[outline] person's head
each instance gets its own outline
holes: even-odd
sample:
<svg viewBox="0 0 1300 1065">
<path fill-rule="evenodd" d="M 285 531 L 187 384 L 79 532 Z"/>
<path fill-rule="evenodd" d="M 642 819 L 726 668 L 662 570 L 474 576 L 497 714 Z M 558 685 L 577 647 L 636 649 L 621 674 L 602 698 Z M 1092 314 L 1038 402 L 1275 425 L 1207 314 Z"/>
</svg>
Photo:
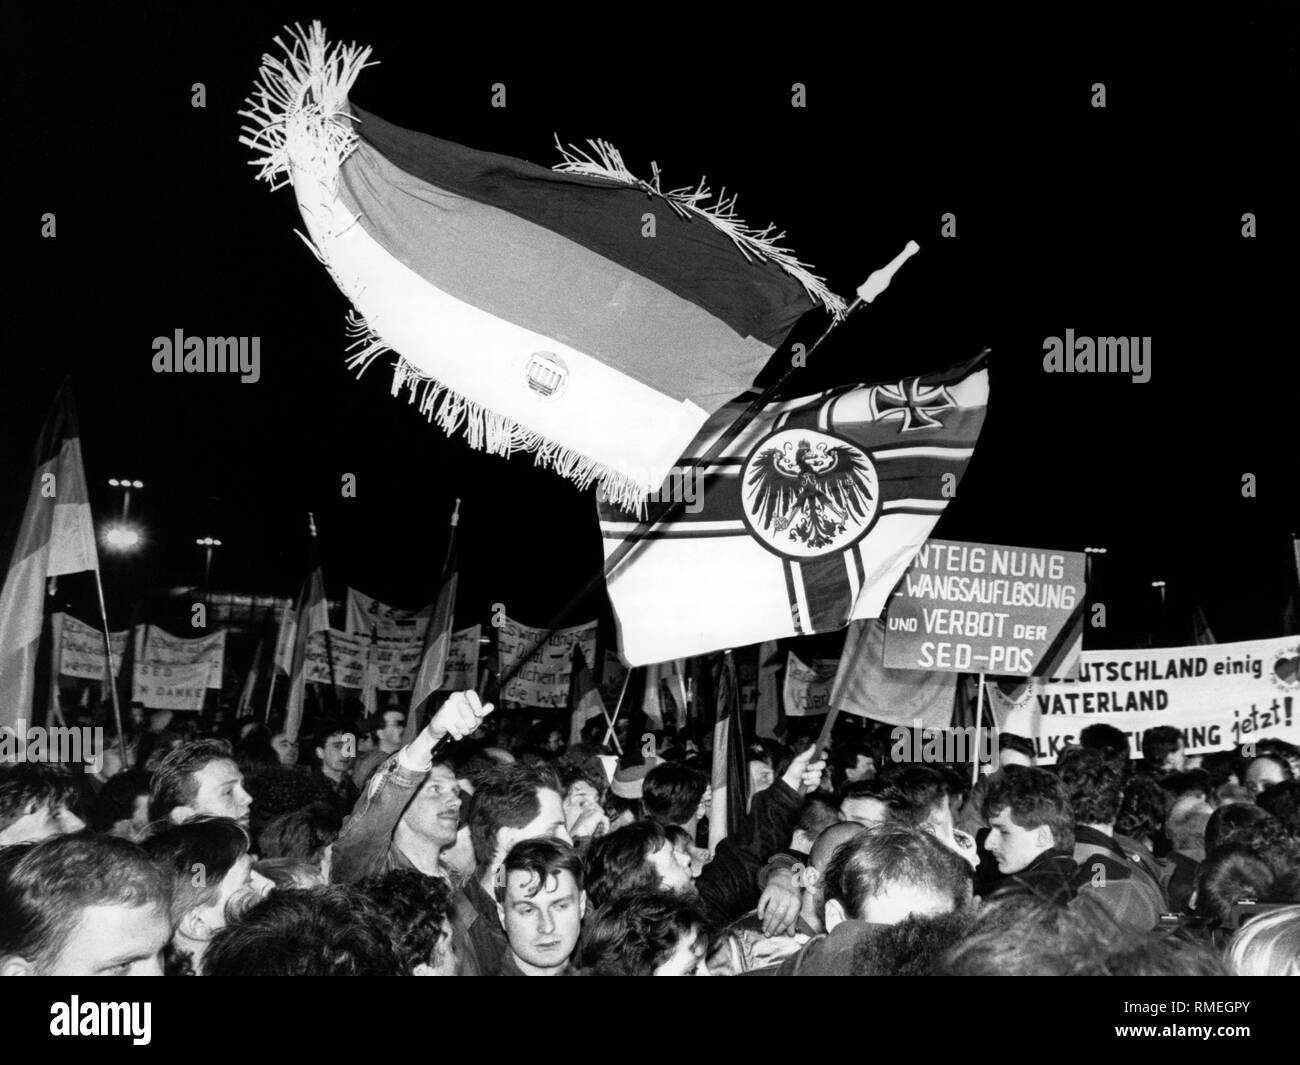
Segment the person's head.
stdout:
<svg viewBox="0 0 1300 1065">
<path fill-rule="evenodd" d="M 549 766 L 515 763 L 499 766 L 481 780 L 471 800 L 468 819 L 480 879 L 492 873 L 512 847 L 520 840 L 548 836 L 572 843 L 565 824 L 559 778 Z"/>
<path fill-rule="evenodd" d="M 1147 775 L 1134 775 L 1126 783 L 1115 825 L 1115 833 L 1143 842 L 1154 840 L 1164 827 L 1167 807 L 1165 789 L 1154 779 Z"/>
<path fill-rule="evenodd" d="M 801 911 L 801 916 L 816 932 L 825 931 L 825 876 L 831 860 L 839 848 L 868 830 L 857 822 L 839 821 L 826 827 L 816 838 L 810 850 L 807 864 L 798 872 L 797 881 L 803 893 Z"/>
<path fill-rule="evenodd" d="M 1211 928 L 1231 928 L 1233 906 L 1248 901 L 1265 901 L 1272 892 L 1275 877 L 1267 862 L 1240 843 L 1218 847 L 1197 869 L 1196 888 L 1191 900 L 1191 907 L 1194 914 Z"/>
<path fill-rule="evenodd" d="M 830 932 L 842 921 L 852 919 L 871 924 L 895 924 L 911 915 L 929 916 L 948 913 L 963 906 L 970 896 L 969 869 L 963 860 L 926 832 L 903 824 L 886 824 L 857 835 L 836 849 L 825 872 L 825 926 Z"/>
<path fill-rule="evenodd" d="M 792 849 L 805 853 L 809 853 L 820 835 L 828 828 L 840 821 L 839 810 L 835 803 L 822 795 L 812 795 L 805 799 L 791 841 Z"/>
<path fill-rule="evenodd" d="M 1205 852 L 1205 840 L 1208 823 L 1213 811 L 1203 805 L 1190 805 L 1179 810 L 1171 810 L 1165 823 L 1165 834 L 1175 851 L 1201 860 Z"/>
<path fill-rule="evenodd" d="M 1151 728 L 1143 734 L 1141 746 L 1147 770 L 1157 774 L 1173 771 L 1180 772 L 1186 767 L 1185 745 L 1180 731 L 1172 726 L 1165 725 Z"/>
<path fill-rule="evenodd" d="M 559 772 L 562 788 L 562 804 L 566 825 L 571 834 L 576 826 L 592 811 L 600 808 L 607 784 L 600 763 L 589 758 L 574 757 L 571 752 L 557 767 Z"/>
<path fill-rule="evenodd" d="M 642 819 L 593 840 L 586 855 L 586 888 L 592 906 L 600 907 L 613 898 L 632 891 L 657 890 L 687 894 L 694 893 L 689 856 L 685 857 L 675 848 L 660 824 Z"/>
<path fill-rule="evenodd" d="M 0 975 L 162 975 L 162 953 L 172 935 L 169 883 L 137 844 L 111 836 L 61 835 L 37 843 L 15 845 L 0 852 Z"/>
<path fill-rule="evenodd" d="M 1259 807 L 1290 827 L 1293 831 L 1300 832 L 1300 781 L 1291 780 L 1273 784 L 1258 794 L 1257 801 Z"/>
<path fill-rule="evenodd" d="M 1100 750 L 1111 754 L 1122 762 L 1128 761 L 1130 754 L 1128 735 L 1112 725 L 1098 722 L 1084 727 L 1079 734 L 1079 743 L 1082 748 Z"/>
<path fill-rule="evenodd" d="M 1074 815 L 1076 825 L 1103 826 L 1108 831 L 1113 828 L 1121 804 L 1124 780 L 1123 763 L 1103 750 L 1074 747 L 1064 751 L 1058 760 L 1056 772 L 1064 788 Z"/>
<path fill-rule="evenodd" d="M 291 738 L 286 732 L 280 731 L 273 735 L 271 739 L 271 747 L 280 765 L 293 766 L 297 765 L 299 757 L 299 745 L 296 739 Z"/>
<path fill-rule="evenodd" d="M 102 832 L 136 841 L 141 839 L 149 823 L 149 800 L 150 778 L 146 773 L 132 770 L 117 775 L 108 780 L 101 789 L 90 812 L 90 828 L 96 832 Z"/>
<path fill-rule="evenodd" d="M 1213 811 L 1208 820 L 1205 831 L 1204 844 L 1207 855 L 1219 848 L 1242 840 L 1256 824 L 1270 819 L 1271 815 L 1252 803 L 1235 803 L 1220 806 Z"/>
<path fill-rule="evenodd" d="M 748 769 L 749 794 L 751 798 L 759 792 L 771 787 L 777 781 L 773 756 L 767 749 L 760 745 L 755 744 L 748 747 L 746 753 Z"/>
<path fill-rule="evenodd" d="M 252 865 L 254 875 L 269 883 L 273 889 L 306 889 L 326 885 L 329 881 L 323 877 L 320 865 L 291 858 L 261 858 Z"/>
<path fill-rule="evenodd" d="M 214 937 L 205 955 L 204 972 L 208 976 L 407 976 L 393 941 L 393 929 L 362 892 L 353 887 L 331 886 L 302 890 L 276 890 L 239 915 Z"/>
<path fill-rule="evenodd" d="M 451 887 L 444 879 L 425 875 L 413 869 L 400 869 L 365 878 L 356 884 L 356 888 L 367 896 L 376 909 L 393 926 L 393 943 L 406 974 L 420 976 L 456 976 L 457 958 L 452 941 L 453 932 L 450 920 L 453 903 Z"/>
<path fill-rule="evenodd" d="M 203 739 L 182 745 L 167 756 L 154 774 L 151 784 L 150 816 L 152 820 L 168 819 L 179 824 L 196 816 L 227 817 L 248 827 L 252 798 L 245 789 L 243 774 L 233 759 L 230 745 L 222 739 Z"/>
<path fill-rule="evenodd" d="M 405 733 L 406 713 L 399 709 L 387 709 L 371 717 L 369 722 L 371 734 L 376 745 L 388 752 L 396 751 L 401 748 Z"/>
<path fill-rule="evenodd" d="M 678 894 L 651 890 L 630 892 L 616 897 L 595 912 L 583 932 L 579 953 L 583 970 L 598 976 L 674 976 L 707 975 L 708 931 L 707 920 L 696 899 Z"/>
<path fill-rule="evenodd" d="M 571 844 L 554 838 L 535 838 L 520 841 L 507 854 L 497 874 L 496 895 L 499 917 L 516 964 L 527 975 L 557 975 L 566 968 L 577 944 L 588 899 L 583 889 L 583 863 Z"/>
<path fill-rule="evenodd" d="M 1031 767 L 1035 765 L 1036 757 L 1034 746 L 1031 739 L 1011 733 L 998 732 L 999 769 L 1011 766 Z"/>
<path fill-rule="evenodd" d="M 325 721 L 317 730 L 315 737 L 315 754 L 321 765 L 323 771 L 330 775 L 335 775 L 350 773 L 356 760 L 356 739 L 352 725 L 339 721 Z"/>
<path fill-rule="evenodd" d="M 448 850 L 455 845 L 461 821 L 462 796 L 460 783 L 453 768 L 446 763 L 435 763 L 407 806 L 401 818 L 401 826 L 426 842 Z"/>
<path fill-rule="evenodd" d="M 1107 976 L 1105 940 L 1093 923 L 1083 912 L 1026 893 L 1011 895 L 984 905 L 964 938 L 942 958 L 937 968 L 940 976 Z"/>
<path fill-rule="evenodd" d="M 1278 758 L 1287 764 L 1291 772 L 1288 779 L 1294 779 L 1300 776 L 1300 745 L 1291 743 L 1278 737 L 1268 737 L 1258 741 L 1254 745 L 1254 753 L 1260 755 L 1271 755 Z"/>
<path fill-rule="evenodd" d="M 675 763 L 663 762 L 656 766 L 647 774 L 643 783 L 642 800 L 646 817 L 662 825 L 686 825 L 695 821 L 700 813 L 700 805 L 708 785 L 704 776 L 695 770 Z"/>
<path fill-rule="evenodd" d="M 892 819 L 890 804 L 891 790 L 888 785 L 876 779 L 847 784 L 841 793 L 839 809 L 840 819 L 852 821 L 869 828 L 883 824 Z"/>
<path fill-rule="evenodd" d="M 1240 976 L 1300 976 L 1300 904 L 1285 907 L 1254 917 L 1241 926 L 1229 945 L 1226 958 L 1229 967 L 1234 974 Z"/>
<path fill-rule="evenodd" d="M 835 787 L 841 788 L 850 783 L 869 780 L 875 777 L 879 769 L 874 753 L 870 747 L 864 743 L 855 741 L 838 744 L 831 750 L 829 758 L 832 782 Z"/>
<path fill-rule="evenodd" d="M 36 842 L 54 836 L 77 832 L 86 826 L 73 811 L 76 791 L 70 773 L 62 766 L 37 762 L 0 764 L 0 847 L 25 842 Z"/>
<path fill-rule="evenodd" d="M 340 833 L 342 820 L 336 809 L 328 803 L 317 802 L 279 816 L 262 829 L 258 841 L 261 857 L 269 859 L 283 859 L 309 863 L 317 868 L 321 882 L 328 883 L 331 875 L 333 846 Z"/>
<path fill-rule="evenodd" d="M 1263 754 L 1255 757 L 1247 763 L 1245 771 L 1245 784 L 1257 797 L 1270 786 L 1287 781 L 1292 779 L 1292 771 L 1288 761 L 1277 755 Z"/>
<path fill-rule="evenodd" d="M 1074 845 L 1074 818 L 1069 799 L 1060 780 L 1048 770 L 1036 767 L 1009 767 L 991 780 L 981 811 L 991 827 L 984 847 L 995 859 L 1000 872 L 1009 875 L 1021 872 L 1040 855 L 1049 851 L 1071 851 Z"/>
<path fill-rule="evenodd" d="M 890 790 L 888 801 L 894 819 L 913 826 L 941 825 L 951 826 L 951 813 L 948 802 L 950 785 L 946 775 L 938 769 L 928 765 L 915 764 L 904 766 L 887 777 Z"/>
<path fill-rule="evenodd" d="M 143 842 L 143 849 L 171 884 L 171 919 L 174 930 L 173 941 L 179 951 L 200 954 L 215 933 L 227 924 L 232 915 L 256 899 L 252 878 L 252 859 L 249 853 L 250 842 L 246 829 L 230 819 L 199 817 L 180 824 L 171 824 Z"/>
<path fill-rule="evenodd" d="M 1110 976 L 1225 976 L 1230 975 L 1216 951 L 1201 943 L 1155 931 L 1145 935 L 1134 937 L 1121 937 L 1106 958 L 1106 969 Z"/>
</svg>

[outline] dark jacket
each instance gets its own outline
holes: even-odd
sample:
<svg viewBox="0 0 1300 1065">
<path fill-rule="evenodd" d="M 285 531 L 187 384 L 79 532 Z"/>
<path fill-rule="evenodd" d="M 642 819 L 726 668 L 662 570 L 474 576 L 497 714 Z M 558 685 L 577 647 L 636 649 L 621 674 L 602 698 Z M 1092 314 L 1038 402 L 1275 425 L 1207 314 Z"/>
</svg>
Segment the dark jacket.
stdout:
<svg viewBox="0 0 1300 1065">
<path fill-rule="evenodd" d="M 996 899 L 1012 894 L 1030 893 L 1038 897 L 1064 905 L 1075 896 L 1075 888 L 1072 881 L 1077 871 L 1077 864 L 1070 853 L 1062 850 L 1046 850 L 1039 855 L 1026 868 L 1017 873 L 1005 876 L 991 885 L 984 893 L 985 899 Z"/>
<path fill-rule="evenodd" d="M 1125 852 L 1113 837 L 1083 825 L 1076 825 L 1074 857 L 1078 865 L 1072 881 L 1076 891 L 1076 903 L 1085 910 L 1089 902 L 1100 903 L 1123 931 L 1145 933 L 1159 925 L 1160 915 L 1167 907 L 1160 886 L 1144 869 L 1139 861 Z"/>
<path fill-rule="evenodd" d="M 453 943 L 459 962 L 459 976 L 492 976 L 505 975 L 503 968 L 509 953 L 507 938 L 501 924 L 495 900 L 486 892 L 475 878 L 470 876 L 453 895 L 453 912 L 451 916 Z"/>
<path fill-rule="evenodd" d="M 770 787 L 755 795 L 747 822 L 747 834 L 741 839 L 726 838 L 718 845 L 715 855 L 695 881 L 700 900 L 714 927 L 720 928 L 757 907 L 760 893 L 757 887 L 758 872 L 770 856 L 789 844 L 801 807 L 801 795 L 779 779 Z"/>
</svg>

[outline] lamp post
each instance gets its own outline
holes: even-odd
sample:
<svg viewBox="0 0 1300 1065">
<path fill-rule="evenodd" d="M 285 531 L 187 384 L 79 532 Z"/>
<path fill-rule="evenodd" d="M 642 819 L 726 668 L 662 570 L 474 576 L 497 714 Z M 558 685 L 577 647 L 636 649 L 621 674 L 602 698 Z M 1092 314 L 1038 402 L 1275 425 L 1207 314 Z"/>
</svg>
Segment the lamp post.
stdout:
<svg viewBox="0 0 1300 1065">
<path fill-rule="evenodd" d="M 204 602 L 207 604 L 210 574 L 214 548 L 222 546 L 222 541 L 211 537 L 202 537 L 195 540 L 196 545 L 205 548 L 205 563 L 203 585 Z"/>
<path fill-rule="evenodd" d="M 129 514 L 130 493 L 133 489 L 138 490 L 143 489 L 144 483 L 137 479 L 127 479 L 111 478 L 107 481 L 109 485 L 123 490 L 123 500 L 121 521 L 126 524 Z"/>
</svg>

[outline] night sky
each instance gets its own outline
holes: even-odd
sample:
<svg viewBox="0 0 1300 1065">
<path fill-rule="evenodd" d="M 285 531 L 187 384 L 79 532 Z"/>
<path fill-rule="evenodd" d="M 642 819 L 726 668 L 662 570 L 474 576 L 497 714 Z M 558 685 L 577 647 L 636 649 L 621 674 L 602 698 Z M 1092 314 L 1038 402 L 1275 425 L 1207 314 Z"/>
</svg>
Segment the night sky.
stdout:
<svg viewBox="0 0 1300 1065">
<path fill-rule="evenodd" d="M 363 72 L 352 98 L 392 122 L 550 166 L 559 160 L 553 142 L 607 138 L 643 177 L 658 162 L 667 188 L 707 181 L 740 194 L 738 212 L 751 224 L 777 223 L 789 245 L 845 296 L 913 238 L 923 247 L 874 306 L 859 312 L 791 383 L 786 395 L 937 370 L 991 346 L 992 395 L 983 439 L 935 537 L 1064 549 L 1108 546 L 1098 592 L 1110 605 L 1110 630 L 1089 635 L 1090 646 L 1127 645 L 1151 623 L 1153 578 L 1169 581 L 1171 633 L 1198 602 L 1220 640 L 1278 636 L 1285 596 L 1296 587 L 1288 537 L 1300 528 L 1300 360 L 1295 338 L 1297 228 L 1294 161 L 1298 92 L 1295 13 L 1237 17 L 1191 29 L 977 24 L 937 23 L 905 38 L 869 22 L 822 22 L 803 31 L 779 21 L 707 31 L 648 8 L 621 9 L 629 27 L 600 26 L 601 43 L 574 36 L 569 10 L 536 27 L 488 8 L 426 24 L 356 6 L 335 14 L 305 6 L 245 15 L 218 5 L 157 15 L 52 15 L 6 13 L 7 156 L 5 374 L 0 400 L 0 551 L 4 556 L 30 486 L 28 455 L 62 377 L 72 374 L 96 519 L 109 519 L 121 504 L 106 478 L 125 475 L 147 483 L 131 502 L 149 541 L 131 564 L 106 556 L 103 571 L 114 628 L 142 596 L 202 579 L 201 535 L 220 537 L 211 587 L 266 596 L 296 593 L 307 562 L 306 510 L 314 510 L 330 597 L 350 583 L 399 606 L 421 606 L 435 595 L 452 498 L 463 497 L 459 625 L 484 619 L 495 601 L 526 623 L 542 626 L 601 563 L 593 497 L 522 455 L 507 460 L 473 451 L 389 394 L 388 356 L 358 380 L 344 365 L 346 302 L 297 236 L 293 193 L 255 182 L 236 116 L 283 24 L 322 16 L 331 39 L 369 43 L 380 65 Z M 1043 373 L 1043 339 L 1070 329 L 1081 335 L 1152 336 L 1152 379 Z M 261 336 L 261 381 L 152 372 L 153 337 L 186 334 Z M 812 312 L 790 339 L 809 342 L 828 320 Z M 942 213 L 956 213 L 957 238 L 939 238 Z M 489 107 L 491 84 L 506 83 L 508 107 Z M 807 84 L 808 108 L 789 106 L 794 81 Z M 57 239 L 39 236 L 45 211 L 57 214 Z M 357 499 L 341 498 L 341 474 L 357 475 Z M 1107 108 L 1090 107 L 1092 83 L 1106 84 Z M 1258 238 L 1240 236 L 1245 211 L 1257 214 Z M 191 108 L 192 83 L 206 85 L 207 108 Z M 1257 476 L 1257 498 L 1241 497 L 1245 472 Z M 574 620 L 608 609 L 602 592 Z"/>
</svg>

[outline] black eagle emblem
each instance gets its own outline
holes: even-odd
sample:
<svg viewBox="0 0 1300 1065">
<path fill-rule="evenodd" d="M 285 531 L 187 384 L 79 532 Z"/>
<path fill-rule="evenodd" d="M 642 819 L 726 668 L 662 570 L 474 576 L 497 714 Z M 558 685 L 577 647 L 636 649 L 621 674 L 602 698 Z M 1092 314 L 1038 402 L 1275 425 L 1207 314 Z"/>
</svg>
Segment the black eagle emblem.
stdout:
<svg viewBox="0 0 1300 1065">
<path fill-rule="evenodd" d="M 852 447 L 800 440 L 797 445 L 789 441 L 781 448 L 767 448 L 758 455 L 749 472 L 747 487 L 754 491 L 753 506 L 755 521 L 761 521 L 763 529 L 786 535 L 810 548 L 826 547 L 845 530 L 852 516 L 861 520 L 867 517 L 867 503 L 872 499 L 868 478 L 870 468 L 864 457 Z"/>
</svg>

